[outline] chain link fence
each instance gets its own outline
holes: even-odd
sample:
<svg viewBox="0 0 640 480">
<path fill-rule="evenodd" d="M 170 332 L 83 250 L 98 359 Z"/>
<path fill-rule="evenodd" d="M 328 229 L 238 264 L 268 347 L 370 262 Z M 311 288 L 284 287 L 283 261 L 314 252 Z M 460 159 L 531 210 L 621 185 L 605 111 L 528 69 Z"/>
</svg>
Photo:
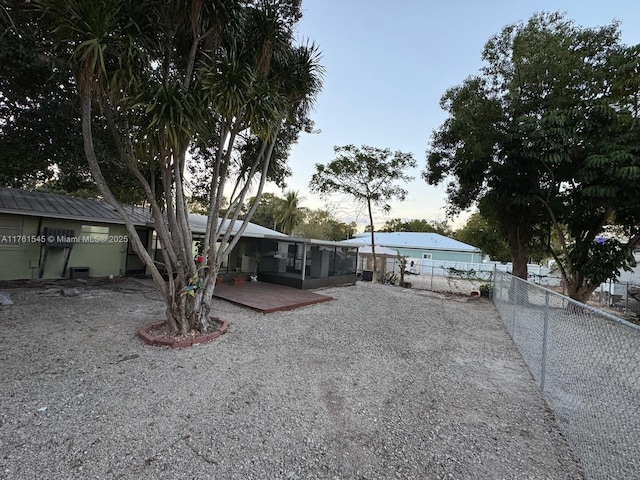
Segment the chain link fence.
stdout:
<svg viewBox="0 0 640 480">
<path fill-rule="evenodd" d="M 640 286 L 638 283 L 609 281 L 604 283 L 594 292 L 594 296 L 600 305 L 605 306 L 625 315 L 625 317 L 636 318 L 640 319 Z"/>
<path fill-rule="evenodd" d="M 377 281 L 381 283 L 389 283 L 397 286 L 404 280 L 404 286 L 416 289 L 460 295 L 470 295 L 472 291 L 478 292 L 484 283 L 488 288 L 495 267 L 482 264 L 483 270 L 472 268 L 480 264 L 467 264 L 460 262 L 442 262 L 436 267 L 423 268 L 419 263 L 412 264 L 409 260 L 405 267 L 404 277 L 400 275 L 402 266 L 396 257 L 388 257 L 378 264 Z M 372 278 L 372 271 L 363 270 L 359 278 L 369 282 Z M 450 263 L 448 267 L 445 263 Z"/>
<path fill-rule="evenodd" d="M 488 287 L 491 282 L 495 272 L 510 272 L 511 264 L 489 263 L 477 263 L 454 261 L 422 259 L 406 257 L 404 281 L 414 288 L 445 293 L 468 295 L 474 291 L 478 291 L 484 284 Z M 381 256 L 378 265 L 379 281 L 392 280 L 388 283 L 398 284 L 400 280 L 401 263 L 396 256 Z M 551 275 L 548 268 L 537 265 L 528 265 L 529 279 L 532 283 L 548 286 L 556 286 L 560 284 L 560 280 L 558 276 Z M 360 270 L 365 265 L 360 258 Z"/>
<path fill-rule="evenodd" d="M 640 327 L 539 286 L 502 272 L 495 272 L 492 297 L 502 319 L 544 395 L 575 454 L 582 464 L 587 479 L 640 479 L 640 456 L 637 449 L 640 444 Z"/>
</svg>

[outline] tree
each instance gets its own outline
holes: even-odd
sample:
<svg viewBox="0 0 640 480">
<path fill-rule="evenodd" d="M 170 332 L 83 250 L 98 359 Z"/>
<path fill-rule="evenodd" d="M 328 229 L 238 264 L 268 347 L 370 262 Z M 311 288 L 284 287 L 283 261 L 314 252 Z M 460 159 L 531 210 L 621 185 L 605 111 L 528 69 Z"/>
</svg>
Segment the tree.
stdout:
<svg viewBox="0 0 640 480">
<path fill-rule="evenodd" d="M 627 73 L 613 66 L 622 52 L 617 24 L 594 29 L 579 28 L 559 14 L 536 14 L 528 22 L 508 26 L 487 42 L 482 57 L 487 63 L 480 75 L 467 78 L 463 84 L 447 91 L 440 103 L 450 115 L 433 135 L 427 157 L 428 167 L 422 175 L 429 184 L 437 184 L 449 176 L 454 179 L 448 185 L 448 202 L 451 213 L 466 209 L 476 203 L 482 216 L 495 218 L 501 232 L 505 232 L 515 275 L 526 279 L 526 265 L 532 245 L 541 244 L 562 265 L 560 269 L 570 297 L 585 301 L 601 280 L 615 276 L 616 268 L 629 267 L 628 247 L 612 242 L 597 247 L 595 240 L 618 209 L 627 212 L 626 225 L 637 225 L 638 220 L 629 208 L 632 193 L 611 197 L 611 183 L 631 192 L 638 192 L 637 149 L 630 140 L 637 111 L 633 109 L 633 81 L 622 97 L 614 95 L 614 85 L 633 77 L 632 57 L 627 55 Z M 615 259 L 601 269 L 603 258 Z M 607 254 L 595 255 L 603 249 Z"/>
<path fill-rule="evenodd" d="M 309 124 L 308 112 L 321 85 L 322 70 L 316 46 L 309 43 L 298 45 L 293 42 L 293 28 L 301 16 L 298 0 L 267 0 L 257 3 L 234 0 L 160 1 L 80 0 L 41 0 L 36 1 L 50 30 L 58 59 L 69 64 L 74 76 L 80 107 L 84 151 L 93 177 L 103 197 L 124 219 L 133 247 L 150 272 L 165 301 L 167 321 L 174 332 L 207 331 L 216 277 L 223 259 L 238 242 L 259 202 L 282 131 L 290 142 Z M 118 153 L 117 161 L 136 179 L 148 202 L 162 247 L 162 265 L 158 265 L 146 251 L 124 206 L 116 199 L 96 154 L 94 116 L 100 115 L 112 137 Z M 209 184 L 207 191 L 207 225 L 202 247 L 204 261 L 200 267 L 194 260 L 185 189 L 186 153 L 195 146 Z M 241 221 L 245 200 L 254 187 L 257 200 Z M 228 205 L 221 219 L 217 218 L 228 191 Z M 236 222 L 241 222 L 236 236 L 231 235 Z"/>
<path fill-rule="evenodd" d="M 0 174 L 0 185 L 18 188 L 34 188 L 56 177 L 54 166 L 64 159 L 76 166 L 83 165 L 83 158 L 79 124 L 73 120 L 77 117 L 70 99 L 73 94 L 69 71 L 60 68 L 43 55 L 43 47 L 39 41 L 34 12 L 16 3 L 10 7 L 3 7 L 0 23 L 3 32 L 0 36 L 0 146 L 3 162 Z M 79 169 L 87 180 L 88 175 L 87 167 Z"/>
<path fill-rule="evenodd" d="M 576 172 L 561 179 L 563 183 L 553 194 L 539 199 L 550 217 L 549 228 L 539 236 L 557 263 L 569 295 L 576 300 L 586 301 L 602 282 L 616 279 L 621 269 L 630 270 L 635 264 L 632 251 L 640 242 L 640 211 L 637 207 L 640 202 L 640 134 L 638 127 L 640 83 L 640 46 L 627 48 L 617 45 L 604 62 L 600 77 L 592 74 L 598 88 L 594 93 L 585 119 L 578 119 L 578 128 L 582 129 L 580 162 L 571 163 Z M 559 131 L 567 136 L 567 129 L 577 129 L 573 121 Z M 615 237 L 608 234 L 617 229 L 621 234 Z M 558 148 L 556 155 L 566 155 L 562 148 Z M 545 168 L 550 160 L 544 159 Z"/>
<path fill-rule="evenodd" d="M 465 225 L 460 229 L 455 232 L 455 238 L 460 241 L 478 247 L 493 260 L 507 262 L 510 258 L 509 251 L 505 236 L 500 230 L 498 225 L 492 223 L 478 212 L 470 216 Z"/>
<path fill-rule="evenodd" d="M 296 226 L 303 222 L 306 216 L 307 210 L 300 206 L 300 202 L 305 198 L 300 196 L 298 191 L 288 191 L 285 196 L 285 198 L 281 201 L 278 209 L 276 212 L 278 224 L 282 227 L 282 232 L 291 235 Z"/>
<path fill-rule="evenodd" d="M 451 236 L 453 232 L 447 221 L 428 221 L 424 219 L 415 219 L 403 221 L 402 219 L 396 218 L 385 222 L 384 226 L 377 231 L 384 232 L 416 232 L 437 233 L 444 236 Z"/>
<path fill-rule="evenodd" d="M 301 237 L 324 240 L 337 241 L 346 240 L 354 237 L 356 226 L 355 222 L 348 224 L 340 221 L 330 212 L 326 210 L 313 210 L 307 213 L 306 221 L 295 228 L 294 234 Z"/>
<path fill-rule="evenodd" d="M 99 192 L 93 182 L 83 151 L 80 121 L 80 115 L 72 73 L 66 64 L 48 55 L 49 44 L 45 41 L 42 26 L 38 24 L 38 12 L 23 2 L 14 2 L 0 17 L 0 26 L 5 27 L 0 37 L 0 151 L 2 151 L 3 167 L 0 173 L 0 185 L 26 189 L 35 189 L 79 196 L 98 196 Z M 106 130 L 103 126 L 95 131 L 97 155 L 105 173 L 110 179 L 117 197 L 130 203 L 138 201 L 142 198 L 123 166 L 111 161 L 117 152 Z M 94 119 L 97 125 L 101 125 L 98 119 Z"/>
<path fill-rule="evenodd" d="M 271 193 L 264 193 L 259 200 L 257 205 L 251 218 L 252 222 L 258 225 L 278 231 L 277 214 L 281 207 L 282 199 Z M 256 197 L 252 197 L 248 202 L 247 211 L 251 210 L 256 201 Z"/>
<path fill-rule="evenodd" d="M 381 149 L 368 146 L 357 147 L 350 145 L 341 147 L 334 147 L 337 158 L 326 165 L 320 164 L 315 165 L 316 170 L 310 182 L 310 189 L 324 197 L 333 194 L 342 194 L 353 199 L 358 204 L 367 208 L 371 233 L 372 254 L 374 267 L 373 278 L 376 279 L 376 262 L 373 215 L 374 208 L 378 208 L 387 213 L 390 209 L 388 202 L 393 199 L 404 200 L 408 192 L 395 183 L 399 181 L 406 182 L 414 179 L 403 172 L 408 168 L 414 168 L 416 163 L 411 154 L 398 151 L 392 153 L 390 149 Z"/>
</svg>

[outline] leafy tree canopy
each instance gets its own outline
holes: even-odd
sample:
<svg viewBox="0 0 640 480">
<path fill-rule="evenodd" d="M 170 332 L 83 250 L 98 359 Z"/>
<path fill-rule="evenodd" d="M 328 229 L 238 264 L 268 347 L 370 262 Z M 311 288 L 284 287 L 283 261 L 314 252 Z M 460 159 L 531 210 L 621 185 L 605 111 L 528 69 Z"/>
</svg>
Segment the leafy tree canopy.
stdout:
<svg viewBox="0 0 640 480">
<path fill-rule="evenodd" d="M 347 224 L 338 220 L 332 213 L 326 210 L 311 210 L 298 206 L 296 215 L 300 220 L 290 233 L 299 237 L 336 241 L 345 240 L 353 237 L 356 229 L 355 223 Z M 282 232 L 286 232 L 281 221 L 284 212 L 290 211 L 291 202 L 287 203 L 286 199 L 270 193 L 264 193 L 251 219 L 253 223 Z M 252 197 L 248 203 L 249 208 L 256 200 Z"/>
<path fill-rule="evenodd" d="M 378 231 L 383 232 L 428 232 L 437 233 L 444 236 L 451 236 L 453 232 L 447 221 L 428 221 L 424 219 L 419 219 L 403 220 L 399 218 L 395 218 L 387 221 L 385 223 Z"/>
<path fill-rule="evenodd" d="M 456 239 L 463 242 L 480 248 L 482 252 L 490 256 L 492 260 L 506 262 L 510 260 L 508 245 L 504 236 L 497 225 L 492 225 L 488 219 L 477 212 L 471 215 L 463 227 L 456 231 L 454 235 Z"/>
<path fill-rule="evenodd" d="M 7 6 L 0 17 L 0 27 L 4 31 L 0 38 L 0 147 L 3 163 L 0 172 L 0 185 L 18 188 L 39 190 L 79 196 L 93 197 L 101 195 L 91 176 L 84 154 L 76 89 L 70 67 L 51 56 L 51 45 L 46 39 L 39 20 L 40 13 L 27 3 L 15 2 Z M 99 160 L 117 196 L 128 203 L 137 203 L 143 197 L 136 189 L 126 169 L 114 162 L 117 152 L 105 128 L 96 130 L 96 148 Z"/>
<path fill-rule="evenodd" d="M 366 146 L 358 148 L 352 145 L 333 148 L 337 158 L 325 165 L 321 164 L 315 164 L 316 170 L 310 182 L 310 189 L 324 197 L 335 194 L 342 195 L 354 201 L 361 206 L 367 209 L 371 231 L 372 254 L 374 262 L 374 279 L 376 278 L 375 271 L 376 257 L 375 253 L 374 236 L 373 209 L 378 208 L 386 212 L 390 210 L 389 201 L 393 199 L 404 200 L 408 191 L 398 184 L 412 180 L 410 176 L 405 173 L 407 169 L 416 167 L 416 163 L 411 154 Z"/>
<path fill-rule="evenodd" d="M 275 230 L 278 230 L 277 217 L 277 213 L 283 200 L 275 194 L 269 193 L 264 193 L 261 197 L 256 208 L 251 218 L 252 222 L 258 225 Z M 253 196 L 249 201 L 247 210 L 251 208 L 257 200 Z"/>
<path fill-rule="evenodd" d="M 340 221 L 330 212 L 326 210 L 312 210 L 307 213 L 306 221 L 296 227 L 294 231 L 295 235 L 300 237 L 334 241 L 339 241 L 353 238 L 356 230 L 356 224 L 353 222 L 348 224 Z"/>
<path fill-rule="evenodd" d="M 630 206 L 638 204 L 640 171 L 637 122 L 638 106 L 638 47 L 628 48 L 620 44 L 618 24 L 591 29 L 579 27 L 559 13 L 536 14 L 527 22 L 507 26 L 487 42 L 482 54 L 486 64 L 479 75 L 469 77 L 459 86 L 449 89 L 442 98 L 441 105 L 449 115 L 441 127 L 433 133 L 423 178 L 432 185 L 450 178 L 447 191 L 450 212 L 458 212 L 476 204 L 484 217 L 493 219 L 507 240 L 515 275 L 525 277 L 529 251 L 533 245 L 541 245 L 557 260 L 570 295 L 577 300 L 585 300 L 600 282 L 615 275 L 618 268 L 629 267 L 628 248 L 637 242 L 638 211 Z M 612 255 L 594 255 L 596 238 L 610 222 L 626 225 L 630 241 L 625 248 L 612 242 L 604 246 Z M 599 258 L 616 258 L 614 262 L 602 263 Z"/>
</svg>

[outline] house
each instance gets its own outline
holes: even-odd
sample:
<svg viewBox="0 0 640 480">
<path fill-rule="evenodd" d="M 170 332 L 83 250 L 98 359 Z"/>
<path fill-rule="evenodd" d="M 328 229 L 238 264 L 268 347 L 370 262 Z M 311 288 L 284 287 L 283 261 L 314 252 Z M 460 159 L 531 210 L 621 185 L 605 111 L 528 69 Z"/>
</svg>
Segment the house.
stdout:
<svg viewBox="0 0 640 480">
<path fill-rule="evenodd" d="M 147 275 L 146 267 L 133 250 L 123 221 L 112 207 L 103 201 L 7 188 L 0 188 L 0 280 L 40 278 L 66 278 Z M 237 245 L 223 262 L 221 273 L 225 281 L 237 277 L 247 277 L 257 272 L 260 280 L 302 288 L 315 288 L 328 285 L 355 283 L 357 247 L 349 244 L 291 237 L 270 229 L 249 223 Z M 142 241 L 154 258 L 162 260 L 162 247 L 155 232 L 152 219 L 147 209 L 136 207 L 126 207 Z M 198 242 L 205 234 L 207 218 L 200 215 L 190 215 L 189 220 L 194 242 L 194 255 L 197 254 Z M 241 221 L 234 225 L 232 235 L 239 231 Z"/>
<path fill-rule="evenodd" d="M 261 226 L 250 223 L 235 248 L 223 262 L 221 271 L 224 280 L 237 276 L 245 276 L 257 273 L 258 280 L 303 289 L 309 289 L 327 286 L 355 283 L 358 245 L 342 242 L 329 241 L 289 236 Z M 201 238 L 206 230 L 206 216 L 191 214 L 189 219 L 195 243 Z M 232 234 L 238 231 L 240 224 L 236 223 Z"/>
<path fill-rule="evenodd" d="M 428 232 L 375 232 L 374 239 L 376 247 L 383 247 L 394 250 L 401 256 L 407 257 L 408 265 L 418 273 L 420 269 L 429 266 L 444 264 L 451 266 L 459 264 L 480 264 L 483 260 L 483 254 L 478 248 L 436 233 Z M 347 243 L 371 245 L 371 233 L 361 233 L 352 239 L 345 241 Z M 387 257 L 384 268 L 389 271 L 398 271 L 397 258 Z M 382 267 L 379 260 L 378 270 Z"/>
<path fill-rule="evenodd" d="M 87 277 L 101 277 L 126 275 L 144 272 L 144 266 L 129 244 L 126 227 L 116 211 L 106 203 L 102 201 L 7 188 L 0 188 L 0 280 L 40 278 Z M 148 243 L 152 229 L 149 225 L 149 215 L 142 209 L 128 208 L 131 218 L 142 239 Z"/>
</svg>

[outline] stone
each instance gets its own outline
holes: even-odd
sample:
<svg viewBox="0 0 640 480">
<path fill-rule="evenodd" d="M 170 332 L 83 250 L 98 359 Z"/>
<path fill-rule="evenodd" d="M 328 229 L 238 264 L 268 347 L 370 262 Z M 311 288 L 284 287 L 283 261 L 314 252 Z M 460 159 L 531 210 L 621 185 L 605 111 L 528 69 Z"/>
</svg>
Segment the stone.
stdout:
<svg viewBox="0 0 640 480">
<path fill-rule="evenodd" d="M 7 292 L 0 292 L 0 306 L 6 306 L 13 305 L 14 303 L 11 299 L 9 293 Z"/>
</svg>

